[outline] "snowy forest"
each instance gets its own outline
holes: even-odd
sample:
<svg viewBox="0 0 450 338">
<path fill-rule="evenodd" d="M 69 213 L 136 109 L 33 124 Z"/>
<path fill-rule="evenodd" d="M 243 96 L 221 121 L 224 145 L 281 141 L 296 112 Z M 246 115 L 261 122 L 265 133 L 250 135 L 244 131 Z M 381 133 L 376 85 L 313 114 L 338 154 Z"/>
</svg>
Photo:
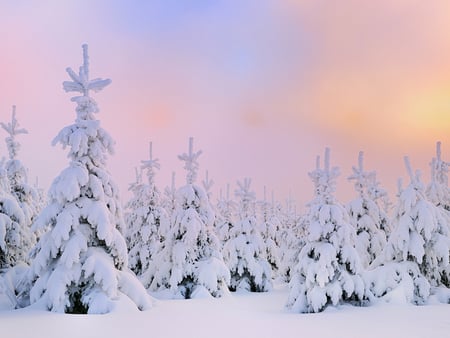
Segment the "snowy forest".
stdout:
<svg viewBox="0 0 450 338">
<path fill-rule="evenodd" d="M 330 148 L 325 149 L 323 155 L 311 160 L 311 197 L 304 214 L 299 214 L 293 204 L 275 200 L 273 193 L 264 189 L 264 196 L 256 196 L 250 177 L 222 188 L 218 197 L 212 194 L 213 179 L 208 175 L 199 178 L 202 151 L 198 150 L 193 138 L 188 139 L 186 150 L 177 155 L 185 170 L 185 178 L 173 178 L 171 186 L 159 187 L 154 182 L 161 165 L 150 142 L 148 156 L 137 165 L 134 182 L 129 185 L 131 197 L 123 206 L 118 188 L 108 170 L 107 159 L 113 154 L 114 142 L 97 117 L 100 110 L 93 96 L 107 87 L 112 80 L 91 77 L 87 44 L 83 46 L 82 64 L 77 71 L 67 67 L 68 80 L 63 82 L 64 91 L 75 95 L 70 99 L 75 105 L 75 122 L 61 130 L 51 144 L 61 146 L 68 153 L 68 164 L 53 181 L 47 192 L 29 181 L 30 172 L 20 158 L 20 138 L 29 132 L 19 124 L 20 110 L 13 106 L 10 120 L 1 122 L 8 152 L 0 163 L 0 293 L 7 297 L 11 310 L 33 306 L 39 309 L 62 313 L 91 314 L 110 313 L 118 299 L 126 299 L 141 311 L 151 309 L 156 299 L 190 299 L 206 297 L 220 298 L 235 292 L 272 292 L 275 284 L 285 283 L 289 290 L 285 305 L 288 312 L 299 313 L 319 312 L 344 304 L 367 307 L 373 304 L 394 299 L 417 305 L 427 304 L 431 297 L 442 303 L 450 303 L 450 191 L 448 185 L 449 163 L 442 156 L 442 145 L 437 141 L 435 154 L 430 154 L 430 180 L 426 183 L 420 171 L 413 168 L 408 157 L 404 158 L 406 182 L 399 180 L 396 196 L 389 196 L 378 180 L 375 171 L 364 166 L 364 153 L 355 154 L 355 163 L 347 181 L 354 186 L 354 198 L 349 202 L 339 201 L 335 194 L 340 170 L 332 164 Z"/>
</svg>

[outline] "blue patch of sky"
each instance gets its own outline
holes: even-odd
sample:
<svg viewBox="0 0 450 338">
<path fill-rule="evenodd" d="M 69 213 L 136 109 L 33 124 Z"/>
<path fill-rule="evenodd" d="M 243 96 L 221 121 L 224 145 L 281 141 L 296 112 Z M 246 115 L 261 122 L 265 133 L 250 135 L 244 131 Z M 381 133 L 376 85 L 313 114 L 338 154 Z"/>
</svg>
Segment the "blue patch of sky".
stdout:
<svg viewBox="0 0 450 338">
<path fill-rule="evenodd" d="M 285 23 L 282 18 L 276 17 L 272 10 L 277 3 L 273 0 L 160 0 L 146 1 L 130 0 L 125 2 L 114 2 L 109 9 L 118 31 L 135 39 L 152 40 L 170 53 L 178 53 L 202 60 L 204 68 L 216 69 L 239 82 L 243 86 L 250 86 L 256 81 L 272 79 L 280 74 L 284 77 L 292 64 L 303 64 L 306 70 L 311 57 L 311 43 L 301 29 L 301 23 Z"/>
</svg>

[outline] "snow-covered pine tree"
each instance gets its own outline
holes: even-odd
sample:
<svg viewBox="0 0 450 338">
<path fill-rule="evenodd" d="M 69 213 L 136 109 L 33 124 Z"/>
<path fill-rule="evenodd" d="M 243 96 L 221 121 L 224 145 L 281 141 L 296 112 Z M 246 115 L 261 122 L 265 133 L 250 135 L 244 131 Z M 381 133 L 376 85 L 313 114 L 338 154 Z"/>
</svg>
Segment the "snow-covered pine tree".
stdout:
<svg viewBox="0 0 450 338">
<path fill-rule="evenodd" d="M 135 167 L 135 181 L 129 184 L 128 191 L 132 192 L 132 196 L 130 199 L 125 205 L 124 219 L 126 230 L 126 234 L 125 238 L 128 251 L 128 255 L 130 256 L 130 248 L 136 240 L 132 235 L 133 224 L 138 223 L 142 220 L 140 216 L 134 210 L 139 209 L 141 202 L 141 197 L 144 185 L 142 181 L 142 169 Z M 128 262 L 130 269 L 133 271 L 134 264 L 131 262 L 131 258 L 129 257 Z"/>
<path fill-rule="evenodd" d="M 323 169 L 320 168 L 320 158 L 317 156 L 316 169 L 308 174 L 314 183 L 315 197 L 309 204 L 309 211 L 306 216 L 307 220 L 308 232 L 306 243 L 299 255 L 298 263 L 293 269 L 290 284 L 290 292 L 287 305 L 293 312 L 320 312 L 328 306 L 348 302 L 355 304 L 361 304 L 364 299 L 365 286 L 361 275 L 361 263 L 355 247 L 355 230 L 349 222 L 349 216 L 344 207 L 335 199 L 334 195 L 336 180 L 339 175 L 339 171 L 337 167 L 330 168 L 328 147 L 325 152 L 325 164 Z"/>
<path fill-rule="evenodd" d="M 176 176 L 175 172 L 172 172 L 171 182 L 171 186 L 166 186 L 164 190 L 164 195 L 162 200 L 162 204 L 166 210 L 169 216 L 170 219 L 172 217 L 170 216 L 174 213 L 176 206 L 176 193 L 177 191 L 175 181 L 175 176 Z"/>
<path fill-rule="evenodd" d="M 448 184 L 448 175 L 450 163 L 444 161 L 441 157 L 441 142 L 437 142 L 436 147 L 436 157 L 433 158 L 430 164 L 431 170 L 431 181 L 427 188 L 426 192 L 428 197 L 431 202 L 447 211 L 450 218 L 450 190 Z"/>
<path fill-rule="evenodd" d="M 286 202 L 286 206 L 283 210 L 280 205 L 276 208 L 280 210 L 279 212 L 281 219 L 281 229 L 277 235 L 277 242 L 280 243 L 280 262 L 279 275 L 283 281 L 288 282 L 291 280 L 292 268 L 298 264 L 298 260 L 299 254 L 305 243 L 306 221 L 305 217 L 298 215 L 293 200 L 290 195 Z"/>
<path fill-rule="evenodd" d="M 212 203 L 212 193 L 211 189 L 214 185 L 214 181 L 213 180 L 209 178 L 209 174 L 208 170 L 207 169 L 205 173 L 205 177 L 202 181 L 202 186 L 206 194 L 209 201 L 215 217 L 214 216 L 213 230 L 215 234 L 219 240 L 220 244 L 222 244 L 219 235 L 217 231 L 217 227 L 218 227 L 217 223 L 222 221 L 221 220 L 220 213 L 216 207 L 217 206 Z"/>
<path fill-rule="evenodd" d="M 368 195 L 371 200 L 375 202 L 378 207 L 380 214 L 380 220 L 379 227 L 383 231 L 388 239 L 392 230 L 392 226 L 391 221 L 389 216 L 392 205 L 389 199 L 387 191 L 381 187 L 379 183 L 375 174 L 369 176 L 367 182 L 367 189 Z"/>
<path fill-rule="evenodd" d="M 4 169 L 4 161 L 0 161 L 0 166 L 0 271 L 14 266 L 19 262 L 23 262 L 27 260 L 28 252 L 22 249 L 28 246 L 23 243 L 29 234 L 23 233 L 30 230 L 25 229 L 23 225 L 25 224 L 25 216 L 16 199 L 11 193 L 10 184 L 8 178 L 6 169 Z"/>
<path fill-rule="evenodd" d="M 230 230 L 233 226 L 234 220 L 233 218 L 235 213 L 235 205 L 234 201 L 230 197 L 230 186 L 228 183 L 226 193 L 224 196 L 221 190 L 217 203 L 216 210 L 217 210 L 215 226 L 215 230 L 221 242 L 222 248 L 224 244 L 229 238 Z"/>
<path fill-rule="evenodd" d="M 169 222 L 164 222 L 166 223 L 160 225 L 160 233 L 163 238 L 167 238 L 172 226 L 172 219 L 173 219 L 177 203 L 177 198 L 176 177 L 176 173 L 172 171 L 171 181 L 171 185 L 165 187 L 163 196 L 161 202 L 162 207 L 164 208 L 168 217 Z M 165 242 L 163 240 L 162 244 Z"/>
<path fill-rule="evenodd" d="M 150 289 L 166 288 L 171 290 L 175 297 L 191 298 L 205 295 L 205 291 L 215 297 L 221 296 L 226 290 L 226 285 L 229 280 L 229 272 L 224 262 L 220 249 L 220 243 L 213 230 L 214 218 L 214 213 L 207 195 L 203 188 L 195 184 L 198 167 L 198 161 L 201 151 L 193 152 L 193 138 L 189 139 L 189 151 L 179 156 L 180 160 L 184 161 L 187 174 L 186 180 L 187 184 L 179 189 L 176 194 L 176 204 L 172 219 L 172 226 L 165 241 L 164 246 L 155 259 L 158 263 Z"/>
<path fill-rule="evenodd" d="M 5 165 L 11 193 L 14 197 L 22 210 L 24 216 L 22 222 L 18 224 L 19 228 L 16 229 L 21 236 L 16 253 L 18 256 L 16 261 L 28 262 L 28 256 L 31 249 L 36 244 L 36 236 L 31 230 L 31 225 L 34 220 L 42 208 L 39 198 L 39 192 L 32 186 L 28 184 L 27 170 L 17 156 L 21 146 L 16 137 L 21 134 L 28 134 L 27 130 L 20 127 L 18 120 L 16 118 L 16 106 L 13 106 L 11 122 L 7 123 L 0 123 L 2 127 L 8 134 L 5 140 L 10 158 L 6 161 Z"/>
<path fill-rule="evenodd" d="M 264 187 L 264 199 L 260 203 L 260 219 L 259 221 L 265 248 L 265 255 L 272 269 L 272 275 L 274 278 L 278 275 L 278 271 L 280 267 L 280 246 L 277 240 L 277 235 L 281 230 L 281 224 L 277 210 L 275 206 L 274 196 L 272 191 L 272 201 L 271 203 L 267 201 L 267 196 L 266 187 Z"/>
<path fill-rule="evenodd" d="M 62 129 L 53 141 L 53 145 L 60 142 L 64 148 L 69 148 L 70 165 L 54 179 L 49 191 L 49 203 L 33 225 L 34 230 L 49 226 L 49 230 L 41 237 L 37 245 L 37 252 L 31 266 L 31 282 L 30 299 L 31 303 L 39 303 L 54 312 L 81 313 L 105 313 L 111 310 L 116 299 L 128 296 L 140 310 L 151 307 L 151 300 L 143 286 L 128 269 L 127 250 L 125 240 L 119 229 L 123 229 L 123 220 L 117 187 L 106 167 L 107 156 L 113 152 L 114 141 L 95 118 L 94 114 L 99 112 L 98 106 L 89 93 L 101 90 L 111 83 L 109 79 L 90 79 L 89 69 L 88 46 L 83 44 L 83 63 L 77 75 L 70 67 L 66 69 L 72 81 L 65 81 L 62 86 L 66 92 L 77 92 L 83 95 L 71 98 L 77 105 L 76 110 L 77 116 L 75 123 Z"/>
<path fill-rule="evenodd" d="M 169 220 L 165 210 L 161 205 L 160 193 L 154 181 L 155 169 L 160 169 L 159 160 L 153 158 L 152 149 L 152 143 L 150 143 L 149 160 L 142 161 L 141 169 L 145 170 L 148 180 L 147 184 L 142 184 L 141 179 L 137 177 L 137 184 L 134 185 L 132 190 L 134 195 L 127 205 L 129 211 L 126 215 L 128 230 L 127 240 L 129 252 L 129 266 L 140 278 L 146 288 L 150 285 L 154 273 L 150 271 L 151 261 L 160 249 L 161 243 L 164 239 L 160 231 L 160 227 L 167 228 Z"/>
<path fill-rule="evenodd" d="M 402 284 L 405 300 L 418 304 L 425 303 L 430 293 L 430 286 L 449 285 L 449 275 L 450 235 L 448 226 L 442 210 L 427 199 L 424 186 L 420 178 L 420 172 L 413 173 L 408 156 L 404 160 L 410 179 L 409 185 L 400 191 L 393 222 L 394 229 L 389 239 L 382 256 L 375 260 L 372 265 L 373 270 L 367 275 L 370 279 L 371 291 L 375 296 L 382 296 Z M 384 279 L 378 278 L 382 274 Z"/>
<path fill-rule="evenodd" d="M 37 193 L 38 198 L 37 199 L 37 210 L 39 210 L 39 213 L 35 216 L 36 218 L 39 214 L 47 204 L 47 198 L 46 193 L 42 187 L 40 187 L 39 182 L 37 177 L 36 177 L 34 185 L 34 188 Z M 36 235 L 39 237 L 39 234 Z"/>
<path fill-rule="evenodd" d="M 272 287 L 272 283 L 271 268 L 266 256 L 264 243 L 256 216 L 256 200 L 255 193 L 250 190 L 251 180 L 247 178 L 242 182 L 237 181 L 238 189 L 234 192 L 238 200 L 237 213 L 233 226 L 229 232 L 229 238 L 224 245 L 223 252 L 225 261 L 231 273 L 231 277 L 230 290 L 234 291 L 239 290 L 245 290 L 255 292 L 262 292 L 269 291 Z"/>
<path fill-rule="evenodd" d="M 385 214 L 379 207 L 377 203 L 371 197 L 369 190 L 373 185 L 372 183 L 376 181 L 376 173 L 365 171 L 363 165 L 363 152 L 361 151 L 358 158 L 358 166 L 352 168 L 353 174 L 347 178 L 350 181 L 354 181 L 354 186 L 358 196 L 348 204 L 347 208 L 350 216 L 350 220 L 357 232 L 356 247 L 360 257 L 363 267 L 367 268 L 375 258 L 379 255 L 386 245 L 386 233 L 380 228 L 385 224 L 386 220 Z"/>
</svg>

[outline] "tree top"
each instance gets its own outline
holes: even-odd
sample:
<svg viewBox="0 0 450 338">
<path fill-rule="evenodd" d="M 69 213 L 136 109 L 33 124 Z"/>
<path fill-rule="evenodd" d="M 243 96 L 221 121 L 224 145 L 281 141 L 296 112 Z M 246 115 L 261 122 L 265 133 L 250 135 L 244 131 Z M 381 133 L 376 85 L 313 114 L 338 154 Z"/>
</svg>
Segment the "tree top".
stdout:
<svg viewBox="0 0 450 338">
<path fill-rule="evenodd" d="M 29 132 L 23 128 L 19 128 L 19 124 L 16 118 L 16 107 L 14 104 L 12 107 L 12 115 L 11 122 L 7 123 L 0 123 L 1 127 L 10 135 L 6 139 L 10 159 L 14 159 L 20 147 L 19 143 L 15 141 L 15 136 L 21 134 L 26 134 Z"/>
<path fill-rule="evenodd" d="M 63 81 L 63 87 L 66 92 L 78 92 L 82 94 L 86 97 L 89 97 L 89 93 L 92 89 L 93 92 L 99 92 L 104 88 L 111 83 L 111 79 L 102 79 L 98 78 L 91 80 L 89 78 L 89 64 L 88 47 L 87 43 L 82 45 L 83 51 L 83 65 L 79 67 L 79 71 L 77 75 L 69 66 L 66 70 L 72 81 Z"/>
</svg>

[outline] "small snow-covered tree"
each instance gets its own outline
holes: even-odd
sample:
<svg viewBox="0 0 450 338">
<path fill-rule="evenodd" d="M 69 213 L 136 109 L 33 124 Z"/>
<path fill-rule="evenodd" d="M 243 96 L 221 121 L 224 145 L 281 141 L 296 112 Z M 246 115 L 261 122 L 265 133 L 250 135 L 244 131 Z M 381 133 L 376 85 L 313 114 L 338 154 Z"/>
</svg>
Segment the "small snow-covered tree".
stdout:
<svg viewBox="0 0 450 338">
<path fill-rule="evenodd" d="M 339 171 L 337 167 L 330 168 L 328 147 L 325 153 L 325 165 L 323 169 L 320 168 L 320 158 L 317 156 L 316 169 L 308 174 L 314 183 L 315 191 L 315 197 L 309 204 L 309 211 L 306 216 L 307 220 L 308 233 L 305 245 L 299 254 L 298 263 L 293 269 L 290 284 L 290 292 L 287 305 L 293 312 L 319 312 L 323 310 L 329 305 L 335 305 L 346 302 L 361 304 L 364 299 L 365 289 L 363 280 L 360 274 L 362 269 L 359 257 L 355 248 L 355 230 L 349 222 L 349 215 L 343 206 L 339 204 L 333 195 Z"/>
<path fill-rule="evenodd" d="M 397 282 L 392 285 L 377 281 L 371 281 L 372 291 L 376 296 L 384 295 L 388 291 L 402 284 L 406 284 L 405 293 L 405 300 L 419 304 L 426 302 L 430 293 L 430 286 L 448 285 L 449 279 L 449 267 L 450 241 L 448 225 L 442 211 L 426 198 L 425 188 L 420 179 L 420 172 L 413 173 L 408 157 L 404 157 L 405 163 L 410 179 L 409 185 L 400 191 L 393 222 L 394 228 L 382 256 L 373 262 L 372 267 L 386 275 L 396 276 L 391 279 Z"/>
<path fill-rule="evenodd" d="M 77 105 L 76 110 L 77 116 L 75 123 L 62 129 L 52 143 L 62 143 L 63 148 L 69 148 L 70 165 L 54 179 L 49 191 L 49 203 L 32 226 L 36 229 L 49 227 L 48 231 L 41 237 L 37 245 L 36 256 L 31 265 L 31 282 L 30 299 L 31 303 L 41 302 L 48 310 L 57 312 L 80 313 L 104 313 L 112 310 L 113 302 L 121 296 L 128 296 L 141 310 L 150 307 L 151 300 L 143 287 L 134 275 L 127 268 L 127 252 L 125 240 L 119 229 L 123 229 L 123 219 L 117 187 L 106 167 L 107 156 L 113 152 L 114 141 L 95 118 L 94 114 L 99 112 L 98 106 L 89 93 L 101 90 L 111 83 L 110 79 L 98 79 L 90 80 L 89 71 L 88 46 L 83 44 L 83 63 L 77 75 L 70 67 L 66 69 L 72 81 L 65 81 L 62 86 L 66 92 L 77 92 L 83 95 L 71 98 Z"/>
<path fill-rule="evenodd" d="M 255 292 L 262 292 L 269 291 L 272 287 L 271 272 L 271 268 L 266 256 L 264 241 L 256 217 L 256 200 L 255 193 L 250 190 L 251 180 L 247 178 L 242 182 L 237 182 L 239 187 L 235 192 L 238 199 L 237 214 L 233 225 L 229 232 L 229 238 L 224 245 L 223 252 L 225 261 L 231 273 L 231 280 L 230 287 L 231 291 L 244 290 Z"/>
<path fill-rule="evenodd" d="M 281 230 L 281 222 L 279 218 L 278 210 L 275 206 L 274 196 L 272 191 L 272 201 L 271 203 L 267 201 L 266 191 L 266 187 L 264 187 L 264 200 L 260 202 L 260 221 L 265 250 L 265 254 L 270 265 L 272 269 L 272 276 L 277 276 L 281 264 L 280 259 L 280 245 L 277 241 L 278 237 L 277 235 Z"/>
<path fill-rule="evenodd" d="M 226 195 L 223 195 L 221 190 L 217 204 L 216 208 L 217 212 L 215 226 L 215 230 L 221 242 L 222 248 L 224 244 L 229 238 L 230 230 L 233 227 L 235 210 L 235 203 L 230 197 L 230 186 L 228 183 L 227 186 Z"/>
<path fill-rule="evenodd" d="M 170 216 L 173 214 L 176 207 L 176 193 L 177 191 L 175 181 L 175 176 L 176 176 L 175 172 L 172 172 L 171 182 L 171 186 L 166 186 L 164 190 L 164 195 L 162 200 L 162 204 L 169 215 Z"/>
<path fill-rule="evenodd" d="M 358 167 L 353 167 L 353 174 L 348 177 L 349 181 L 354 181 L 354 187 L 359 196 L 350 202 L 347 207 L 350 217 L 351 224 L 356 228 L 357 235 L 356 244 L 356 248 L 360 256 L 363 267 L 367 268 L 370 264 L 381 252 L 386 244 L 386 233 L 380 228 L 386 223 L 386 217 L 376 202 L 371 197 L 369 190 L 376 181 L 376 172 L 364 172 L 363 163 L 363 152 L 359 152 Z"/>
<path fill-rule="evenodd" d="M 132 190 L 134 195 L 127 205 L 130 211 L 126 215 L 126 220 L 128 227 L 127 241 L 129 252 L 129 267 L 138 275 L 145 286 L 150 285 L 153 274 L 149 269 L 151 261 L 160 249 L 161 242 L 165 239 L 160 230 L 161 227 L 166 228 L 169 221 L 166 211 L 161 205 L 160 193 L 155 184 L 154 178 L 155 174 L 155 169 L 160 169 L 159 160 L 152 157 L 152 143 L 150 143 L 150 155 L 149 160 L 142 161 L 141 169 L 145 169 L 148 180 L 147 184 L 142 184 L 141 179 L 137 177 L 137 183 L 132 186 Z"/>
<path fill-rule="evenodd" d="M 293 201 L 290 197 L 286 202 L 286 207 L 283 211 L 279 205 L 282 229 L 278 233 L 277 240 L 280 244 L 280 254 L 281 252 L 279 274 L 284 282 L 289 282 L 292 274 L 292 268 L 298 264 L 299 253 L 305 244 L 306 218 L 302 216 L 298 215 Z"/>
<path fill-rule="evenodd" d="M 427 188 L 426 192 L 428 197 L 431 202 L 447 211 L 450 218 L 450 190 L 448 186 L 448 175 L 450 164 L 441 159 L 441 142 L 437 142 L 436 147 L 436 157 L 433 158 L 430 164 L 431 168 L 431 181 Z"/>
<path fill-rule="evenodd" d="M 5 269 L 14 266 L 21 261 L 23 262 L 27 260 L 28 251 L 22 249 L 26 248 L 28 243 L 24 243 L 27 237 L 26 230 L 23 226 L 25 222 L 25 216 L 17 201 L 11 193 L 10 190 L 10 186 L 6 171 L 3 167 L 3 160 L 0 164 L 0 269 Z"/>
<path fill-rule="evenodd" d="M 206 193 L 209 200 L 211 200 L 212 196 L 212 194 L 211 189 L 214 184 L 214 182 L 213 180 L 209 178 L 209 174 L 207 170 L 205 174 L 205 178 L 202 182 L 202 185 Z"/>
<path fill-rule="evenodd" d="M 43 209 L 47 204 L 47 198 L 46 193 L 42 187 L 40 187 L 38 180 L 38 178 L 37 177 L 34 184 L 34 188 L 37 193 L 37 210 L 39 210 L 39 212 L 35 217 L 39 216 L 38 215 Z"/>
<path fill-rule="evenodd" d="M 11 122 L 7 123 L 0 123 L 2 127 L 8 134 L 5 140 L 10 158 L 6 161 L 5 166 L 9 183 L 10 192 L 15 198 L 23 213 L 22 221 L 17 225 L 16 230 L 20 235 L 20 245 L 17 249 L 18 256 L 16 261 L 28 262 L 28 255 L 31 249 L 35 245 L 36 237 L 30 228 L 32 223 L 41 209 L 38 191 L 32 186 L 28 184 L 27 170 L 17 156 L 20 149 L 20 144 L 15 137 L 21 134 L 28 134 L 27 130 L 20 127 L 16 117 L 16 107 L 13 105 Z"/>
<path fill-rule="evenodd" d="M 229 272 L 224 262 L 220 249 L 220 243 L 213 230 L 215 216 L 206 192 L 203 188 L 195 184 L 198 167 L 198 161 L 201 151 L 193 152 L 193 138 L 189 139 L 189 151 L 179 156 L 180 160 L 184 161 L 187 174 L 186 180 L 187 184 L 176 191 L 176 204 L 171 223 L 171 228 L 167 235 L 162 249 L 156 256 L 155 261 L 157 265 L 152 283 L 149 288 L 154 289 L 166 288 L 171 290 L 176 297 L 191 298 L 204 294 L 205 289 L 214 297 L 221 296 L 226 289 L 226 285 L 229 279 Z"/>
</svg>

